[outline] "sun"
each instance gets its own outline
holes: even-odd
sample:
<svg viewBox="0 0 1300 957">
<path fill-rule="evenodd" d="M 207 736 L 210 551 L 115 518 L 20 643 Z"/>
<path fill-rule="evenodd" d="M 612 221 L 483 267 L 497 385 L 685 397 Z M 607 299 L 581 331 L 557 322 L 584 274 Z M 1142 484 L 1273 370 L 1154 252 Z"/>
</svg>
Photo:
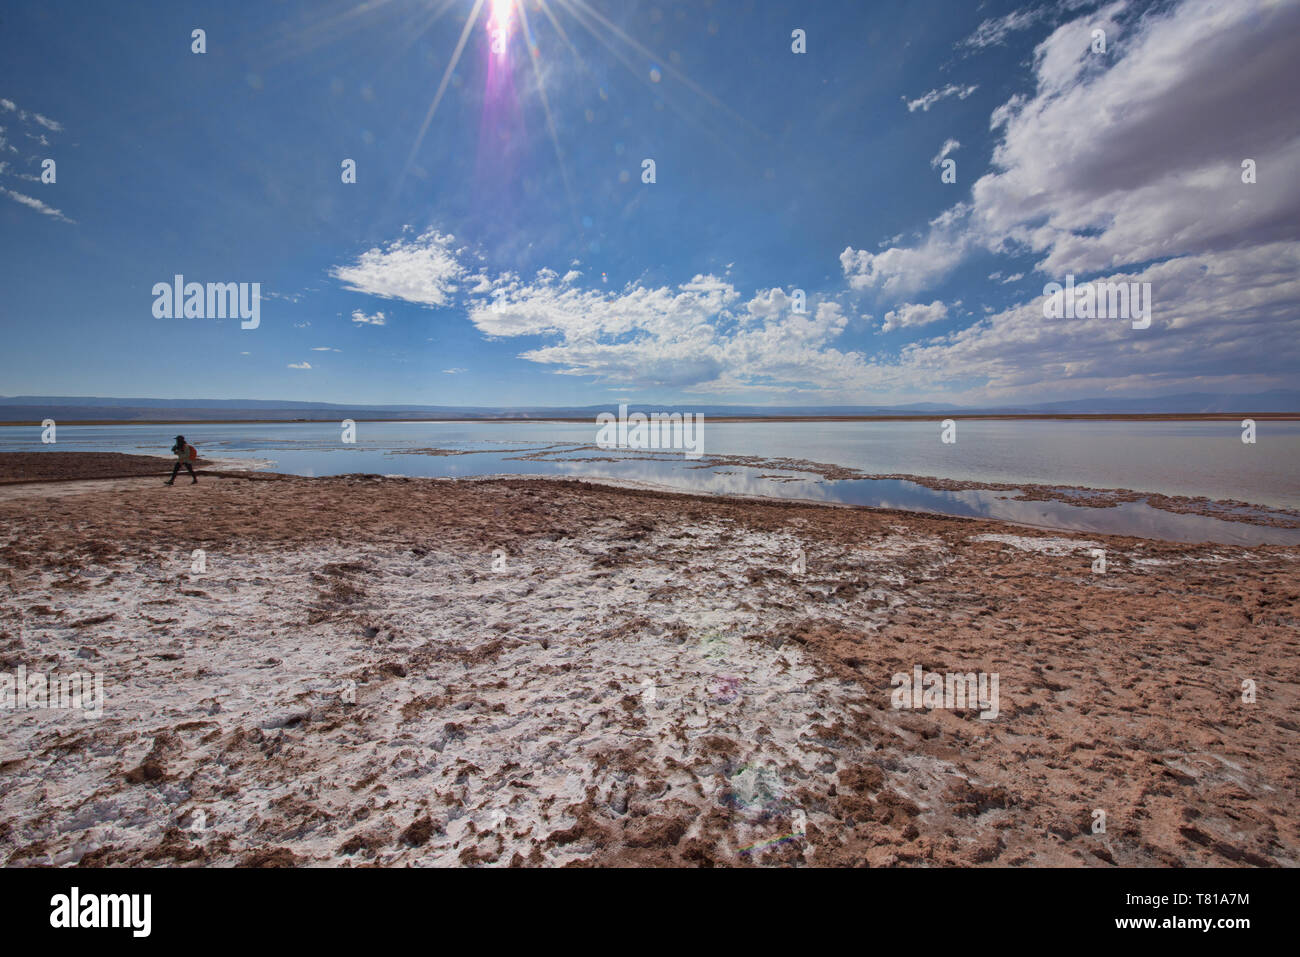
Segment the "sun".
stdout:
<svg viewBox="0 0 1300 957">
<path fill-rule="evenodd" d="M 668 94 L 668 79 L 736 122 L 752 135 L 766 138 L 766 134 L 687 76 L 614 23 L 588 0 L 430 0 L 434 8 L 431 21 L 419 29 L 423 32 L 450 10 L 467 4 L 470 8 L 426 114 L 417 131 L 401 175 L 395 181 L 392 195 L 395 201 L 415 163 L 425 137 L 477 25 L 486 32 L 486 62 L 485 111 L 498 110 L 517 104 L 521 89 L 515 87 L 516 68 L 531 69 L 535 89 L 570 204 L 574 209 L 573 191 L 548 92 L 547 60 L 566 47 L 583 78 L 594 81 L 596 74 L 562 24 L 561 19 L 582 29 L 668 106 L 707 136 L 721 143 L 723 139 L 715 125 L 693 116 Z M 562 46 L 551 45 L 545 50 L 530 20 L 547 22 Z M 362 0 L 359 11 L 374 3 L 382 4 L 393 0 Z M 512 35 L 518 33 L 519 55 L 512 55 Z"/>
<path fill-rule="evenodd" d="M 500 57 L 505 57 L 508 52 L 508 44 L 514 17 L 513 17 L 516 0 L 491 0 L 489 16 L 486 24 L 491 42 L 491 50 L 494 55 Z"/>
</svg>

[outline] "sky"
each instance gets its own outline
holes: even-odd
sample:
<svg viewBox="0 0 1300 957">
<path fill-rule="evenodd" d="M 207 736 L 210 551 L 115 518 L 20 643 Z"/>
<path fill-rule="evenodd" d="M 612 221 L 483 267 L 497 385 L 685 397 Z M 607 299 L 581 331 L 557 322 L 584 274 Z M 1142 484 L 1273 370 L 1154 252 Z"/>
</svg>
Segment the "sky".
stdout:
<svg viewBox="0 0 1300 957">
<path fill-rule="evenodd" d="M 1294 386 L 1300 365 L 1300 92 L 1294 60 L 1300 0 L 1025 2 L 414 0 L 104 3 L 10 0 L 0 16 L 0 393 L 494 406 L 638 403 L 792 405 L 1027 402 L 1208 392 L 1233 395 Z M 1151 320 L 1045 317 L 1046 289 L 1065 281 L 1150 284 Z M 184 282 L 260 283 L 260 320 L 156 316 L 154 285 Z"/>
</svg>

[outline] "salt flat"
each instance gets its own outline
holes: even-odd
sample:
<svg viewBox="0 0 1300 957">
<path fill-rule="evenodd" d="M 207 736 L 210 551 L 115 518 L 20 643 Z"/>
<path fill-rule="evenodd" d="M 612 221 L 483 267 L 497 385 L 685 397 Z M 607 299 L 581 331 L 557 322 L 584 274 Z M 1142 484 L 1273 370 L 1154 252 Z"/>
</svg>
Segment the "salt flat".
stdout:
<svg viewBox="0 0 1300 957">
<path fill-rule="evenodd" d="M 628 863 L 696 865 L 1285 864 L 1300 862 L 1296 704 L 1299 657 L 1296 549 L 1176 545 L 1143 540 L 1033 532 L 992 522 L 780 502 L 748 502 L 549 480 L 312 479 L 232 474 L 174 488 L 125 479 L 0 500 L 0 668 L 103 674 L 106 700 L 101 718 L 51 708 L 0 712 L 0 858 L 9 864 L 563 865 Z M 924 669 L 1000 673 L 1000 715 L 985 722 L 972 710 L 894 710 L 891 675 Z M 1091 572 L 1095 547 L 1107 549 L 1107 573 Z M 1259 686 L 1255 703 L 1241 701 L 1245 678 Z"/>
</svg>

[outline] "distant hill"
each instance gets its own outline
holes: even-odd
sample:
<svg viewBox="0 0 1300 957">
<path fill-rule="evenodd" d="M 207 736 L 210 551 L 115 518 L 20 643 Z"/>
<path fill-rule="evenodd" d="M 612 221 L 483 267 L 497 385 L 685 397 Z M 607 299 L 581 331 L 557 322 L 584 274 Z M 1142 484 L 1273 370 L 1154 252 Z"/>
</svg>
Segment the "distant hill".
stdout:
<svg viewBox="0 0 1300 957">
<path fill-rule="evenodd" d="M 194 422 L 220 420 L 379 419 L 507 419 L 594 418 L 599 412 L 616 411 L 618 403 L 565 407 L 524 406 L 514 407 L 481 407 L 413 405 L 347 405 L 333 403 L 254 399 L 166 399 L 69 396 L 0 396 L 0 421 L 38 421 L 44 418 L 70 422 L 94 420 Z M 661 405 L 630 403 L 631 411 L 674 411 L 703 413 L 706 417 L 793 416 L 838 416 L 970 414 L 1193 414 L 1300 413 L 1300 390 L 1278 390 L 1251 394 L 1192 393 L 1148 398 L 1101 398 L 1018 405 L 966 407 L 927 402 L 888 406 L 742 406 L 691 404 Z"/>
</svg>

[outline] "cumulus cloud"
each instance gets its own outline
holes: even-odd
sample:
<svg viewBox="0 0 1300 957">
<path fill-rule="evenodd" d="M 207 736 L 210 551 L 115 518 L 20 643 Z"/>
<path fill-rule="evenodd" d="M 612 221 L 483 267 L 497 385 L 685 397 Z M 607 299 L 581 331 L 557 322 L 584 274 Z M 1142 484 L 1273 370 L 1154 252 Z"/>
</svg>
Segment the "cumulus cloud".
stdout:
<svg viewBox="0 0 1300 957">
<path fill-rule="evenodd" d="M 469 318 L 482 333 L 491 337 L 545 336 L 555 341 L 520 353 L 522 358 L 555 368 L 558 374 L 586 376 L 621 387 L 666 388 L 708 393 L 821 391 L 866 366 L 859 354 L 840 352 L 831 346 L 849 321 L 840 303 L 828 300 L 808 304 L 806 313 L 793 313 L 793 298 L 780 289 L 762 290 L 747 299 L 727 280 L 704 273 L 676 286 L 630 285 L 620 292 L 578 289 L 545 274 L 526 282 L 508 272 L 494 281 L 492 294 L 469 304 Z"/>
<path fill-rule="evenodd" d="M 739 290 L 727 278 L 705 273 L 679 284 L 584 288 L 548 269 L 533 276 L 462 271 L 448 240 L 424 240 L 404 254 L 438 249 L 439 295 L 461 307 L 483 336 L 529 339 L 519 355 L 563 375 L 586 376 L 613 387 L 723 394 L 767 393 L 851 401 L 943 396 L 955 402 L 1201 391 L 1252 391 L 1289 385 L 1300 362 L 1300 163 L 1300 85 L 1292 83 L 1292 37 L 1300 33 L 1300 3 L 1183 1 L 1138 11 L 1118 2 L 1049 30 L 1031 60 L 1033 88 L 994 109 L 989 123 L 995 138 L 990 171 L 972 185 L 970 196 L 932 219 L 912 244 L 869 251 L 847 246 L 839 258 L 848 293 L 812 297 L 805 314 L 793 313 L 787 290 Z M 958 311 L 930 292 L 965 262 L 992 254 L 1009 257 L 989 282 L 1019 283 L 1027 261 L 1043 280 L 1151 282 L 1152 326 L 1138 331 L 1122 320 L 1045 320 L 1040 296 L 987 314 L 959 329 L 906 341 Z M 843 345 L 851 294 L 876 296 L 887 307 L 881 332 L 898 330 L 902 346 L 868 355 Z M 1091 53 L 1091 30 L 1106 29 L 1109 53 Z M 1241 160 L 1256 160 L 1258 183 L 1241 182 Z M 389 297 L 398 284 L 375 280 L 363 285 Z M 424 289 L 422 276 L 403 273 L 402 289 Z M 388 249 L 373 252 L 377 274 L 387 262 Z M 431 305 L 432 294 L 400 296 Z"/>
<path fill-rule="evenodd" d="M 1044 395 L 1150 394 L 1211 387 L 1228 392 L 1287 386 L 1300 358 L 1300 128 L 1300 89 L 1293 81 L 1292 37 L 1300 31 L 1300 4 L 1245 0 L 1228 6 L 1206 0 L 1187 0 L 1153 10 L 1114 3 L 1051 30 L 1033 52 L 1034 93 L 1014 96 L 991 114 L 990 127 L 997 136 L 991 171 L 973 185 L 971 197 L 936 218 L 914 246 L 871 253 L 848 246 L 839 257 L 850 287 L 898 299 L 942 281 L 973 253 L 1036 253 L 1035 269 L 1047 279 L 1151 281 L 1154 301 L 1151 329 L 1140 331 L 1113 320 L 1045 321 L 1040 297 L 986 317 L 962 330 L 904 346 L 895 358 L 869 370 L 881 389 L 913 375 L 956 398 L 965 389 L 983 401 Z M 1240 178 L 1245 157 L 1270 174 L 1249 185 Z M 1109 53 L 1092 53 L 1092 29 L 1106 30 Z M 998 270 L 990 278 L 1011 284 L 1025 276 Z M 989 28 L 981 35 L 990 43 L 1003 32 Z"/>
<path fill-rule="evenodd" d="M 977 85 L 963 86 L 951 83 L 940 89 L 933 89 L 915 100 L 910 100 L 905 96 L 901 97 L 909 112 L 914 112 L 919 109 L 926 113 L 936 103 L 942 100 L 955 95 L 959 100 L 963 100 L 970 96 L 978 89 Z"/>
<path fill-rule="evenodd" d="M 611 386 L 733 396 L 766 393 L 850 401 L 944 395 L 954 401 L 1051 397 L 1202 390 L 1210 381 L 1230 392 L 1235 377 L 1223 369 L 1241 369 L 1246 388 L 1289 382 L 1300 355 L 1300 243 L 1281 241 L 1264 246 L 1186 257 L 1100 277 L 1104 281 L 1151 282 L 1154 303 L 1152 328 L 1136 333 L 1127 322 L 1108 320 L 1045 320 L 1040 297 L 983 318 L 962 329 L 902 346 L 891 359 L 836 347 L 850 319 L 842 303 L 829 298 L 810 303 L 807 314 L 792 313 L 790 298 L 779 288 L 744 295 L 727 280 L 702 274 L 674 287 L 631 284 L 619 292 L 573 288 L 547 271 L 529 281 L 509 272 L 490 279 L 491 294 L 468 296 L 463 304 L 478 331 L 491 338 L 542 337 L 549 341 L 521 352 L 520 357 L 566 375 L 585 376 Z M 886 313 L 882 332 L 922 328 L 952 316 L 958 301 L 902 304 Z"/>
<path fill-rule="evenodd" d="M 873 253 L 846 247 L 839 257 L 842 270 L 851 288 L 861 290 L 874 289 L 893 297 L 907 295 L 926 288 L 946 275 L 965 258 L 976 239 L 965 225 L 965 219 L 971 210 L 968 204 L 959 204 L 931 222 L 929 233 L 917 247 L 891 247 L 883 252 Z"/>
<path fill-rule="evenodd" d="M 948 318 L 948 308 L 942 301 L 936 300 L 929 304 L 905 304 L 886 313 L 884 322 L 880 331 L 886 333 L 896 329 L 927 325 Z"/>
<path fill-rule="evenodd" d="M 382 326 L 386 324 L 385 312 L 377 312 L 372 315 L 367 315 L 361 310 L 354 310 L 351 315 L 352 321 L 357 324 L 366 324 L 378 326 Z"/>
<path fill-rule="evenodd" d="M 350 290 L 384 298 L 402 300 L 427 306 L 439 307 L 448 305 L 458 288 L 458 282 L 467 272 L 453 247 L 454 236 L 431 230 L 412 240 L 398 239 L 381 248 L 377 247 L 366 251 L 351 265 L 334 267 L 330 273 Z"/>
<path fill-rule="evenodd" d="M 1292 81 L 1294 46 L 1286 39 L 1300 31 L 1300 5 L 1246 0 L 1227 6 L 1205 0 L 1189 0 L 1164 14 L 1126 23 L 1123 4 L 1114 4 L 1094 16 L 1059 27 L 1035 51 L 1038 95 L 1011 106 L 1005 115 L 1003 137 L 992 154 L 995 170 L 973 186 L 974 220 L 990 243 L 1016 243 L 1043 255 L 1037 268 L 1050 274 L 1095 271 L 1177 255 L 1296 237 L 1295 224 L 1300 217 L 1300 133 L 1293 119 L 1300 111 L 1300 89 Z M 1128 29 L 1123 56 L 1111 65 L 1090 50 L 1090 30 L 1099 24 L 1112 38 Z M 1253 185 L 1242 184 L 1240 163 L 1247 155 L 1271 173 Z M 1079 110 L 1091 117 L 1081 128 Z"/>
<path fill-rule="evenodd" d="M 1001 134 L 992 155 L 993 170 L 974 183 L 971 199 L 938 218 L 914 249 L 896 247 L 874 254 L 847 247 L 840 262 L 852 286 L 903 292 L 942 279 L 972 251 L 1029 251 L 1040 256 L 1035 268 L 1051 276 L 1078 275 L 1179 256 L 1295 238 L 1300 217 L 1300 135 L 1293 118 L 1300 113 L 1300 86 L 1292 82 L 1293 50 L 1288 38 L 1300 31 L 1300 4 L 1245 0 L 1227 6 L 1208 0 L 1186 0 L 1175 6 L 1139 17 L 1120 2 L 1058 27 L 1034 49 L 1035 95 L 1014 97 L 993 113 L 991 126 Z M 1241 159 L 1252 158 L 1267 174 L 1251 185 L 1241 183 Z M 1112 42 L 1106 55 L 1091 52 L 1091 30 L 1104 28 Z"/>
<path fill-rule="evenodd" d="M 298 370 L 308 370 L 312 368 L 308 362 L 304 361 L 299 363 L 292 363 L 288 364 L 288 368 Z"/>
<path fill-rule="evenodd" d="M 1110 393 L 1136 395 L 1206 389 L 1207 382 L 1226 392 L 1282 387 L 1293 381 L 1300 353 L 1300 244 L 1284 241 L 1253 248 L 1183 257 L 1136 270 L 1104 275 L 1096 281 L 1151 282 L 1153 307 L 1151 329 L 1134 331 L 1129 322 L 1110 319 L 1045 320 L 1042 296 L 1005 310 L 941 338 L 903 347 L 895 365 L 898 372 L 924 375 L 941 388 L 977 381 L 983 398 L 996 399 L 1051 393 L 1056 398 Z"/>
<path fill-rule="evenodd" d="M 782 315 L 791 309 L 792 300 L 782 289 L 774 288 L 765 293 L 761 292 L 746 304 L 747 315 L 744 319 L 753 318 L 766 319 Z"/>
</svg>

